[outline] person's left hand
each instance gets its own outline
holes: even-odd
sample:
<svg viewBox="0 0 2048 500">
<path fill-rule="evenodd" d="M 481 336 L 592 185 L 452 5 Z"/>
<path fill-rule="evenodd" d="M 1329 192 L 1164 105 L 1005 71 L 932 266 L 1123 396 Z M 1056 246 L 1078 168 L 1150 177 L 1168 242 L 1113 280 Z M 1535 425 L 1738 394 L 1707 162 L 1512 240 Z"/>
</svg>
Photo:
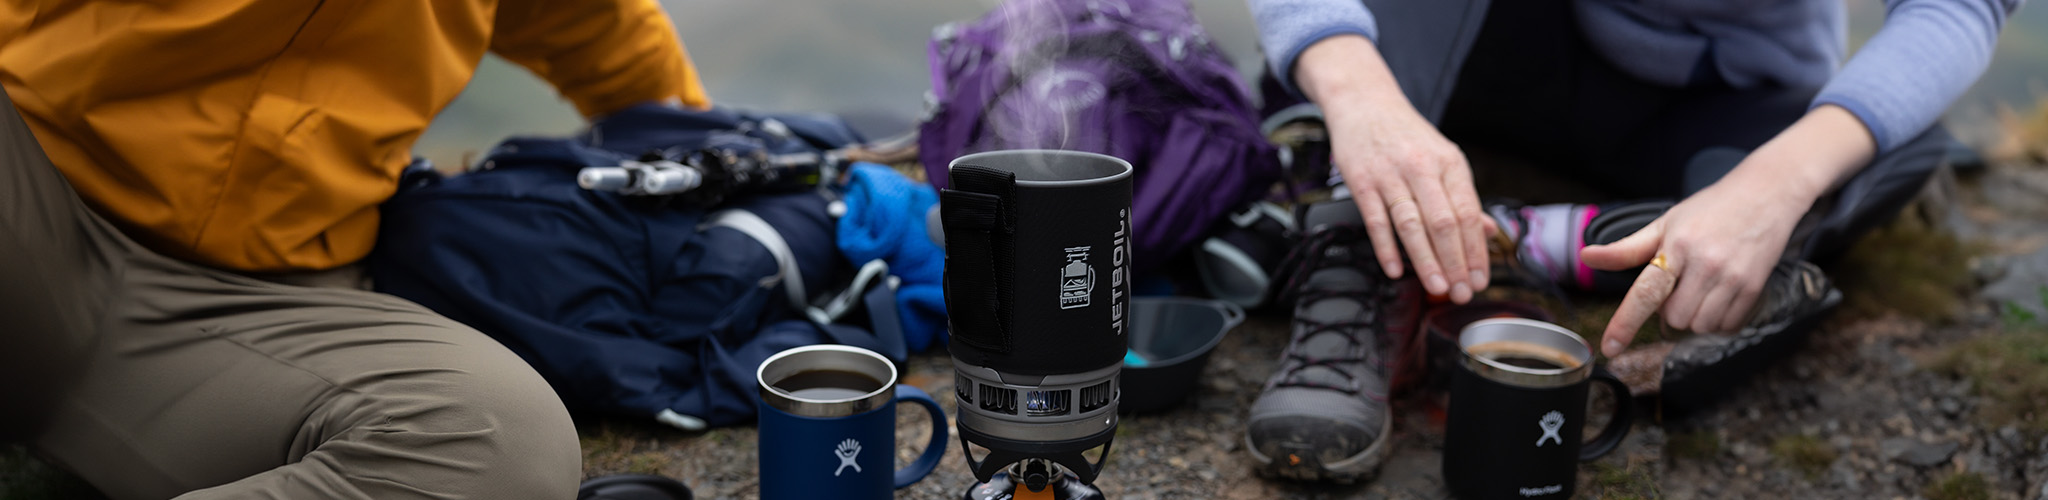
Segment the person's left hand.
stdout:
<svg viewBox="0 0 2048 500">
<path fill-rule="evenodd" d="M 1665 323 L 1674 328 L 1699 332 L 1730 331 L 1740 327 L 1753 307 L 1773 266 L 1782 255 L 1793 228 L 1813 200 L 1790 196 L 1773 196 L 1726 182 L 1718 183 L 1685 199 L 1638 232 L 1615 243 L 1587 247 L 1581 255 L 1588 266 L 1610 272 L 1646 265 L 1605 330 L 1603 350 L 1610 357 L 1618 355 L 1652 314 L 1661 311 Z M 1661 266 L 1654 260 L 1662 254 Z"/>
<path fill-rule="evenodd" d="M 1741 328 L 1755 305 L 1771 270 L 1784 253 L 1792 230 L 1820 195 L 1867 164 L 1875 152 L 1875 141 L 1859 119 L 1842 107 L 1830 104 L 1816 107 L 1786 130 L 1755 150 L 1721 180 L 1682 201 L 1643 229 L 1613 244 L 1586 247 L 1581 254 L 1583 262 L 1596 269 L 1615 271 L 1646 265 L 1604 331 L 1602 352 L 1610 358 L 1620 354 L 1651 315 L 1660 312 L 1668 326 L 1700 332 L 1721 332 Z"/>
</svg>

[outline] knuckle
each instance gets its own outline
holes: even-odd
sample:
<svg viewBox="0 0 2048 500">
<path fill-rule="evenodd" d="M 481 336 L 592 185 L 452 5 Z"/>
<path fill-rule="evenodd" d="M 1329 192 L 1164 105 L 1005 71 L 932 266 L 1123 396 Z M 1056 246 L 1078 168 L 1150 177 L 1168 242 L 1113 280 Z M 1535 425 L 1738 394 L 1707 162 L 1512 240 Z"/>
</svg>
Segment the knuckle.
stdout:
<svg viewBox="0 0 2048 500">
<path fill-rule="evenodd" d="M 1435 164 L 1434 157 L 1429 150 L 1417 148 L 1404 151 L 1400 156 L 1400 166 L 1405 169 L 1412 172 L 1421 171 L 1433 168 Z"/>
<path fill-rule="evenodd" d="M 1690 330 L 1697 332 L 1706 332 L 1717 331 L 1718 323 L 1720 318 L 1716 317 L 1711 317 L 1707 314 L 1699 314 L 1693 320 L 1690 325 Z"/>
<path fill-rule="evenodd" d="M 1442 233 L 1447 233 L 1455 231 L 1460 227 L 1458 219 L 1451 214 L 1446 212 L 1437 214 L 1429 218 L 1427 225 L 1432 231 Z"/>
<path fill-rule="evenodd" d="M 1706 252 L 1693 256 L 1691 265 L 1705 275 L 1721 275 L 1729 266 L 1725 257 L 1716 252 Z"/>
<path fill-rule="evenodd" d="M 1644 307 L 1649 308 L 1654 308 L 1663 303 L 1667 291 L 1657 286 L 1652 286 L 1646 283 L 1633 287 L 1631 293 L 1636 301 Z"/>
<path fill-rule="evenodd" d="M 1397 228 L 1404 232 L 1420 232 L 1424 230 L 1423 224 L 1420 217 L 1411 213 L 1405 214 L 1398 214 L 1394 216 L 1394 223 Z"/>
</svg>

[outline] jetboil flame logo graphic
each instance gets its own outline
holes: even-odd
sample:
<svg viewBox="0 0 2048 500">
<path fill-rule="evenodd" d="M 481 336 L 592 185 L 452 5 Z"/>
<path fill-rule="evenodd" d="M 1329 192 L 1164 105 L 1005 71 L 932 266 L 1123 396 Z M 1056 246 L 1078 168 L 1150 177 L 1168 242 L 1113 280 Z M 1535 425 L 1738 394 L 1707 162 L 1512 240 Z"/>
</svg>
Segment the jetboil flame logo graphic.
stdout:
<svg viewBox="0 0 2048 500">
<path fill-rule="evenodd" d="M 1088 265 L 1090 246 L 1064 248 L 1066 262 L 1062 271 L 1060 294 L 1060 309 L 1074 309 L 1091 305 L 1096 274 L 1092 266 Z"/>
<path fill-rule="evenodd" d="M 850 467 L 857 473 L 862 472 L 860 467 L 855 461 L 861 449 L 861 445 L 858 441 L 851 439 L 847 439 L 838 445 L 834 451 L 835 455 L 840 460 L 839 464 L 835 469 L 834 477 L 838 477 L 844 469 Z"/>
</svg>

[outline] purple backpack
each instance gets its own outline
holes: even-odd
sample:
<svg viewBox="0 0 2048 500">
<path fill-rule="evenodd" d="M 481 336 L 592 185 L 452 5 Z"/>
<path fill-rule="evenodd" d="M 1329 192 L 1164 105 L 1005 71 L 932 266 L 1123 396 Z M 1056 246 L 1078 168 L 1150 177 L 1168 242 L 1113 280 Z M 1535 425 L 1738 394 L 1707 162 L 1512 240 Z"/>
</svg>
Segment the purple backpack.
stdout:
<svg viewBox="0 0 2048 500">
<path fill-rule="evenodd" d="M 919 153 L 934 186 L 946 187 L 948 162 L 965 154 L 991 150 L 1033 148 L 1078 150 L 1106 154 L 1130 161 L 1135 168 L 1133 229 L 1137 271 L 1148 271 L 1209 234 L 1213 225 L 1236 207 L 1264 196 L 1281 171 L 1275 149 L 1259 132 L 1257 116 L 1246 85 L 1223 54 L 1212 45 L 1185 0 L 1010 0 L 972 24 L 948 24 L 937 29 L 928 50 L 936 108 L 920 128 Z"/>
</svg>

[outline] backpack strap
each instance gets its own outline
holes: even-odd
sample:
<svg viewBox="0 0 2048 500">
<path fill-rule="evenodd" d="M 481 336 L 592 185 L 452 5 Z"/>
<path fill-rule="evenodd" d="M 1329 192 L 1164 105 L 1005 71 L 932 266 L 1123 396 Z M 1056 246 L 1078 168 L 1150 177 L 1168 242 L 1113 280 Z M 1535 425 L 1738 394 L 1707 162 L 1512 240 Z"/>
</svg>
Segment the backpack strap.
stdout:
<svg viewBox="0 0 2048 500">
<path fill-rule="evenodd" d="M 808 310 L 810 306 L 801 271 L 788 244 L 774 227 L 756 214 L 743 209 L 728 209 L 713 213 L 702 227 L 727 227 L 745 234 L 760 243 L 776 259 L 779 270 L 773 279 L 782 283 L 791 306 L 798 311 Z"/>
</svg>

